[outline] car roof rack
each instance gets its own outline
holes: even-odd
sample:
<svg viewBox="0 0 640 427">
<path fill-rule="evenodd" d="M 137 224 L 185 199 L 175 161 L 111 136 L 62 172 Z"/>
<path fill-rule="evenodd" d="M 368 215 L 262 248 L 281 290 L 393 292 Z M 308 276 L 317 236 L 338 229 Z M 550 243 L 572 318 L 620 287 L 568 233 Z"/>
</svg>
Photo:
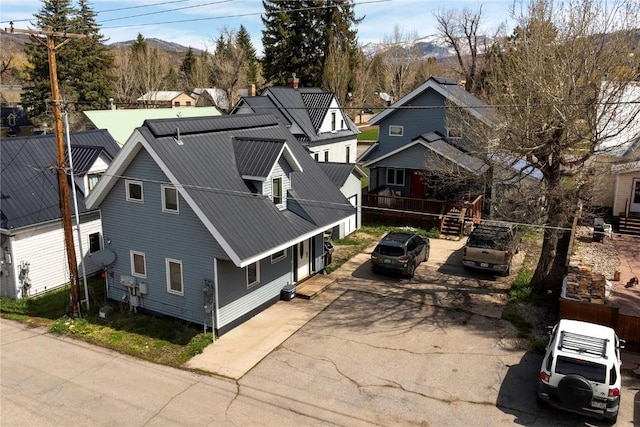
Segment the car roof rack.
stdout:
<svg viewBox="0 0 640 427">
<path fill-rule="evenodd" d="M 560 350 L 570 350 L 581 354 L 585 353 L 604 358 L 605 360 L 607 358 L 606 349 L 609 339 L 605 338 L 593 337 L 566 331 L 562 331 L 560 337 L 558 348 Z"/>
</svg>

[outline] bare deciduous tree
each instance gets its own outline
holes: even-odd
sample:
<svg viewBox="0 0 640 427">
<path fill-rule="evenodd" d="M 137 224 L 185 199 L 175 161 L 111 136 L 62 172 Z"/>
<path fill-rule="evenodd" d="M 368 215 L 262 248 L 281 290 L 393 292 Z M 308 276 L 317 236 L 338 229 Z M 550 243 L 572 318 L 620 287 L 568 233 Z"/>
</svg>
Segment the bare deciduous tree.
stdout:
<svg viewBox="0 0 640 427">
<path fill-rule="evenodd" d="M 472 92 L 476 92 L 478 76 L 482 69 L 483 65 L 482 61 L 483 53 L 487 49 L 485 37 L 478 33 L 481 27 L 483 17 L 482 14 L 482 5 L 476 11 L 465 7 L 461 11 L 451 10 L 441 10 L 434 13 L 437 22 L 438 32 L 447 43 L 455 52 L 459 68 L 457 71 L 465 82 L 465 90 Z"/>
<path fill-rule="evenodd" d="M 225 28 L 216 43 L 216 48 L 210 63 L 211 67 L 211 79 L 213 84 L 217 87 L 226 91 L 230 106 L 232 106 L 239 100 L 239 89 L 247 87 L 246 69 L 247 63 L 245 51 L 238 42 L 236 32 Z"/>
<path fill-rule="evenodd" d="M 496 126 L 485 128 L 484 140 L 490 151 L 518 160 L 524 159 L 542 175 L 541 189 L 537 189 L 538 210 L 530 209 L 529 221 L 545 226 L 541 255 L 531 283 L 539 292 L 551 285 L 560 237 L 569 226 L 576 210 L 597 186 L 599 167 L 593 160 L 598 149 L 614 138 L 630 123 L 640 118 L 640 103 L 626 98 L 629 86 L 635 84 L 639 59 L 637 55 L 637 26 L 640 3 L 619 0 L 571 0 L 564 2 L 553 0 L 521 0 L 514 11 L 514 18 L 518 24 L 516 31 L 499 49 L 500 56 L 491 72 L 491 103 L 494 107 Z M 526 196 L 509 202 L 520 207 L 529 202 Z M 623 114 L 627 118 L 615 126 L 608 125 Z M 532 201 L 532 193 L 528 192 L 528 199 Z"/>
</svg>

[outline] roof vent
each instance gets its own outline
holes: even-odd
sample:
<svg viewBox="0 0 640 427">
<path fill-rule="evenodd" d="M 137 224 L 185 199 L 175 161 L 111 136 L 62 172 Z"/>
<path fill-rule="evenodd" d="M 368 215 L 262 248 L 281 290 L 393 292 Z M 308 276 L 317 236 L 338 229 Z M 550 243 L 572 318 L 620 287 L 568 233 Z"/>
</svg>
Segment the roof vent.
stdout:
<svg viewBox="0 0 640 427">
<path fill-rule="evenodd" d="M 184 144 L 180 137 L 180 132 L 179 127 L 176 127 L 176 131 L 174 137 L 174 141 L 179 145 L 184 145 Z"/>
</svg>

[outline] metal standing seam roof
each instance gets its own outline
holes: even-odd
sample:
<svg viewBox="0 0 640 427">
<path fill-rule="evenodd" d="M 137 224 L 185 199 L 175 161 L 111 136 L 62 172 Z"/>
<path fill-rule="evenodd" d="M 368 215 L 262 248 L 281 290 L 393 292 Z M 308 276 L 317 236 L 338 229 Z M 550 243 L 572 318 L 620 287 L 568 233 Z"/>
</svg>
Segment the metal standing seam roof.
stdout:
<svg viewBox="0 0 640 427">
<path fill-rule="evenodd" d="M 271 115 L 240 114 L 213 118 L 157 120 L 146 121 L 139 131 L 144 140 L 132 139 L 129 144 L 142 144 L 145 149 L 152 151 L 152 156 L 199 217 L 237 265 L 242 266 L 261 258 L 277 248 L 284 248 L 301 239 L 300 230 L 306 229 L 310 233 L 321 232 L 347 218 L 353 209 L 345 198 L 288 130 Z M 292 155 L 299 164 L 303 172 L 292 172 L 290 198 L 293 193 L 298 199 L 292 202 L 303 209 L 305 218 L 286 210 L 280 211 L 268 197 L 253 193 L 251 182 L 243 179 L 237 167 L 237 140 L 285 141 Z M 94 189 L 90 203 L 98 205 L 118 179 L 109 177 L 107 181 Z M 126 155 L 133 157 L 114 162 L 114 168 L 126 167 L 115 163 L 130 163 L 137 151 L 129 147 Z M 176 127 L 180 129 L 180 145 L 174 137 Z M 242 156 L 250 158 L 254 155 L 246 152 Z M 259 151 L 261 143 L 254 147 Z"/>
<path fill-rule="evenodd" d="M 199 117 L 218 116 L 222 113 L 215 107 L 184 107 L 180 108 L 160 108 L 138 109 L 106 110 L 96 110 L 84 111 L 84 113 L 97 129 L 107 129 L 120 146 L 124 145 L 135 129 L 141 126 L 145 120 L 150 119 L 176 118 L 179 117 Z"/>
<path fill-rule="evenodd" d="M 256 179 L 266 179 L 270 173 L 282 152 L 285 144 L 284 140 L 268 140 L 253 138 L 234 138 L 234 152 L 239 173 L 243 177 L 252 177 Z"/>
<path fill-rule="evenodd" d="M 282 115 L 286 117 L 289 123 L 295 123 L 304 133 L 306 137 L 297 137 L 302 141 L 307 138 L 311 142 L 319 140 L 328 140 L 338 138 L 343 138 L 347 135 L 356 136 L 359 132 L 357 126 L 347 116 L 342 113 L 347 129 L 335 133 L 318 134 L 322 121 L 326 115 L 335 95 L 318 88 L 296 88 L 276 86 L 272 86 L 265 89 L 259 97 L 246 97 L 242 99 L 265 97 L 271 99 L 273 105 Z"/>
<path fill-rule="evenodd" d="M 2 213 L 2 229 L 15 229 L 59 219 L 61 217 L 56 168 L 57 164 L 57 143 L 55 134 L 24 137 L 5 138 L 0 142 L 2 155 L 0 162 L 2 187 L 1 191 L 0 209 Z M 91 158 L 95 159 L 102 151 L 113 159 L 120 148 L 106 130 L 75 132 L 70 134 L 72 154 L 83 153 L 85 157 L 73 158 L 75 174 L 80 175 L 79 169 L 88 170 L 87 163 Z M 88 211 L 85 205 L 85 196 L 78 188 L 77 197 L 79 213 L 83 213 Z"/>
<path fill-rule="evenodd" d="M 318 165 L 334 184 L 340 189 L 346 182 L 348 178 L 353 172 L 357 167 L 355 164 L 342 163 L 324 162 L 319 162 Z"/>
</svg>

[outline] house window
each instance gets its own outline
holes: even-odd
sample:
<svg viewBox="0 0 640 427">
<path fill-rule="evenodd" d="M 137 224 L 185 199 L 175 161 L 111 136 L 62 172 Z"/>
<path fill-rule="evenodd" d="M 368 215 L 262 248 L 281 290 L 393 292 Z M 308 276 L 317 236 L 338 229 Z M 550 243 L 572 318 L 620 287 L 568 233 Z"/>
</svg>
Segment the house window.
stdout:
<svg viewBox="0 0 640 427">
<path fill-rule="evenodd" d="M 283 200 L 282 193 L 282 179 L 283 178 L 279 177 L 278 178 L 274 178 L 272 181 L 272 195 L 274 204 L 278 205 L 282 204 Z"/>
<path fill-rule="evenodd" d="M 167 292 L 173 294 L 184 295 L 183 286 L 183 276 L 182 261 L 167 258 L 166 263 Z"/>
<path fill-rule="evenodd" d="M 337 113 L 333 112 L 331 114 L 331 131 L 334 132 L 336 131 L 336 114 Z"/>
<path fill-rule="evenodd" d="M 404 127 L 403 126 L 395 125 L 390 125 L 389 128 L 389 136 L 403 136 L 403 131 Z"/>
<path fill-rule="evenodd" d="M 260 272 L 259 264 L 260 263 L 256 262 L 246 267 L 247 289 L 251 288 L 259 284 L 259 280 Z"/>
<path fill-rule="evenodd" d="M 283 250 L 277 252 L 271 255 L 271 262 L 274 263 L 286 258 L 286 250 L 283 249 Z"/>
<path fill-rule="evenodd" d="M 340 129 L 345 129 L 345 125 L 344 120 L 341 120 L 341 125 Z"/>
<path fill-rule="evenodd" d="M 314 153 L 314 159 L 317 163 L 319 160 L 319 153 L 315 152 L 317 153 Z"/>
<path fill-rule="evenodd" d="M 178 101 L 174 101 L 174 107 L 180 107 L 180 102 Z"/>
<path fill-rule="evenodd" d="M 91 173 L 87 174 L 88 186 L 88 191 L 90 191 L 96 186 L 98 181 L 103 174 L 103 172 L 100 172 L 96 173 Z"/>
<path fill-rule="evenodd" d="M 178 213 L 179 209 L 178 202 L 178 192 L 175 187 L 167 186 L 162 186 L 162 195 L 163 211 L 171 213 Z"/>
<path fill-rule="evenodd" d="M 403 186 L 404 184 L 404 169 L 395 169 L 391 168 L 387 170 L 387 183 L 388 185 L 392 185 Z"/>
<path fill-rule="evenodd" d="M 142 182 L 126 180 L 125 182 L 126 188 L 126 201 L 142 202 L 144 201 L 143 196 L 143 187 Z"/>
<path fill-rule="evenodd" d="M 329 162 L 329 151 L 327 150 L 328 151 L 324 151 L 324 162 Z"/>
<path fill-rule="evenodd" d="M 346 146 L 346 163 L 349 163 L 350 161 L 350 146 Z"/>
<path fill-rule="evenodd" d="M 186 106 L 190 107 L 191 105 L 191 101 L 186 101 Z"/>
<path fill-rule="evenodd" d="M 135 251 L 130 251 L 131 267 L 131 271 L 133 276 L 139 277 L 146 278 L 146 258 L 144 253 Z"/>
<path fill-rule="evenodd" d="M 101 243 L 100 234 L 98 231 L 97 233 L 93 233 L 89 234 L 89 253 L 94 253 L 100 250 L 101 248 Z"/>
</svg>

